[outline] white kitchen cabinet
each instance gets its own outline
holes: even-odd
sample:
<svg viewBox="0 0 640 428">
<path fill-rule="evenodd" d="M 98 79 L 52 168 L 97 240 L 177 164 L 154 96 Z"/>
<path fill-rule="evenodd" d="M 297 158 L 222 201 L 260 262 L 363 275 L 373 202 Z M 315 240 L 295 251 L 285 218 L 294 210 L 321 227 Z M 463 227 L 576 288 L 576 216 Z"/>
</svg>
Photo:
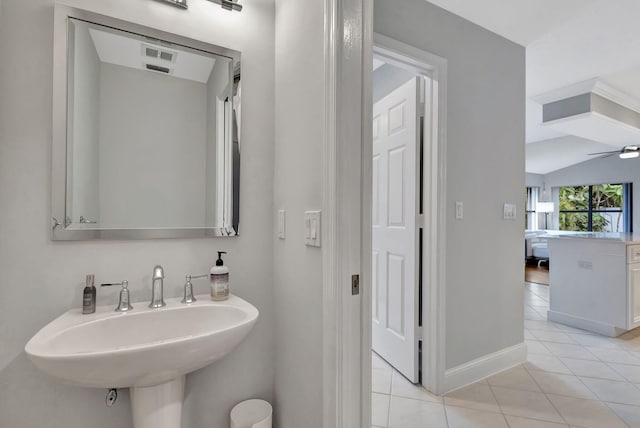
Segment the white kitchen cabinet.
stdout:
<svg viewBox="0 0 640 428">
<path fill-rule="evenodd" d="M 629 323 L 628 327 L 632 329 L 640 326 L 640 246 L 634 246 L 637 247 L 639 252 L 637 260 L 634 263 L 629 256 L 628 258 L 627 273 L 627 279 L 629 294 L 629 303 L 628 307 L 629 319 Z M 631 251 L 629 251 L 629 255 L 631 255 Z"/>
</svg>

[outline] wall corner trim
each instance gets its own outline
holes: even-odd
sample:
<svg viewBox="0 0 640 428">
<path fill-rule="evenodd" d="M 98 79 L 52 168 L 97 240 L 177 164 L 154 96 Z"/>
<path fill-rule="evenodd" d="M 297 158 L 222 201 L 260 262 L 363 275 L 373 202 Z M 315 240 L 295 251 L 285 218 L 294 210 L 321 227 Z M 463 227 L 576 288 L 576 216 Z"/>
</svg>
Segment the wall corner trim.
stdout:
<svg viewBox="0 0 640 428">
<path fill-rule="evenodd" d="M 468 385 L 502 371 L 526 362 L 527 350 L 526 343 L 522 343 L 512 346 L 503 349 L 468 362 L 445 371 L 444 389 L 443 393 L 447 393 Z"/>
</svg>

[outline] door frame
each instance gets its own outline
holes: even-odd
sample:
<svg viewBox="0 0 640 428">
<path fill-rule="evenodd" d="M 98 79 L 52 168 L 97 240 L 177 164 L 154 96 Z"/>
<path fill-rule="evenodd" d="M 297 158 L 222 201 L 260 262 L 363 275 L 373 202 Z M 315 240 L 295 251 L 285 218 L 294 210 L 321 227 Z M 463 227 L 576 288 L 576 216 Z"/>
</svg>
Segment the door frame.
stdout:
<svg viewBox="0 0 640 428">
<path fill-rule="evenodd" d="M 374 33 L 373 44 L 373 54 L 388 62 L 413 71 L 418 75 L 427 76 L 436 84 L 432 88 L 434 93 L 430 100 L 425 99 L 425 130 L 432 129 L 431 133 L 424 132 L 423 166 L 424 164 L 423 201 L 422 313 L 423 324 L 422 331 L 422 385 L 434 394 L 444 394 L 445 363 L 446 243 L 445 237 L 446 231 L 446 97 L 447 60 L 443 58 L 378 33 Z M 370 184 L 364 179 L 362 192 L 371 192 Z"/>
<path fill-rule="evenodd" d="M 371 127 L 363 127 L 364 119 L 371 117 L 370 92 L 365 90 L 367 81 L 371 81 L 371 70 L 362 65 L 371 63 L 373 32 L 373 0 L 324 0 L 324 125 L 322 171 L 323 205 L 321 235 L 322 243 L 322 304 L 323 310 L 322 331 L 323 366 L 322 405 L 322 428 L 339 428 L 370 427 L 370 385 L 371 360 L 362 365 L 361 351 L 363 342 L 371 341 L 362 330 L 362 302 L 366 300 L 370 273 L 361 265 L 363 248 L 370 244 L 370 235 L 362 235 L 361 222 L 371 225 L 370 212 L 361 208 L 370 205 L 370 195 L 362 192 L 362 177 L 370 174 L 370 162 L 363 162 L 363 143 L 367 135 L 371 135 Z M 353 275 L 360 275 L 361 293 L 356 295 L 351 292 Z"/>
<path fill-rule="evenodd" d="M 445 358 L 446 190 L 446 123 L 447 61 L 433 54 L 373 32 L 373 0 L 325 0 L 325 51 L 324 112 L 322 253 L 323 257 L 323 369 L 323 428 L 369 428 L 371 423 L 371 240 L 372 144 L 372 61 L 375 39 L 376 53 L 428 73 L 437 83 L 438 106 L 432 113 L 436 132 L 424 147 L 425 174 L 423 223 L 426 232 L 423 236 L 423 321 L 423 385 L 436 394 L 444 393 Z M 351 287 L 353 274 L 360 274 L 360 295 L 352 295 Z"/>
</svg>

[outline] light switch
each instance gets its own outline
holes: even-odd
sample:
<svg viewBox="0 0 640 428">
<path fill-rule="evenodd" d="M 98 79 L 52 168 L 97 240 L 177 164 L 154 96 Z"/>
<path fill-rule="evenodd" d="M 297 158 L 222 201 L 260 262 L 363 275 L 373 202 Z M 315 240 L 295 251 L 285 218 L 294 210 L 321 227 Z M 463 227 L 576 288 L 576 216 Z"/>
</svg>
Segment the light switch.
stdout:
<svg viewBox="0 0 640 428">
<path fill-rule="evenodd" d="M 285 239 L 286 235 L 286 211 L 284 210 L 279 210 L 278 213 L 278 238 L 281 239 Z"/>
<path fill-rule="evenodd" d="M 516 205 L 514 204 L 505 203 L 504 205 L 503 212 L 503 218 L 506 220 L 515 220 L 516 218 Z"/>
<path fill-rule="evenodd" d="M 320 247 L 321 227 L 321 211 L 305 211 L 305 244 L 309 246 Z"/>
<path fill-rule="evenodd" d="M 456 201 L 455 206 L 455 219 L 459 219 L 457 220 L 463 219 L 463 202 L 461 201 Z"/>
</svg>

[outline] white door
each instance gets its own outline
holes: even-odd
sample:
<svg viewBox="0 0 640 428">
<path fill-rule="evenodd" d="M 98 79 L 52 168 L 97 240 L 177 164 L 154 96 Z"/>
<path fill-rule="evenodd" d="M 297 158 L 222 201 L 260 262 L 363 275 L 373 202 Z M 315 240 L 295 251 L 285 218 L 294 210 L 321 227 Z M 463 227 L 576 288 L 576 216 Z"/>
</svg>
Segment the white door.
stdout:
<svg viewBox="0 0 640 428">
<path fill-rule="evenodd" d="M 415 77 L 373 105 L 373 142 L 372 249 L 372 349 L 414 383 L 418 383 L 418 266 L 417 262 L 418 246 L 417 220 L 418 216 L 418 143 L 420 122 L 418 108 L 418 78 Z"/>
</svg>

